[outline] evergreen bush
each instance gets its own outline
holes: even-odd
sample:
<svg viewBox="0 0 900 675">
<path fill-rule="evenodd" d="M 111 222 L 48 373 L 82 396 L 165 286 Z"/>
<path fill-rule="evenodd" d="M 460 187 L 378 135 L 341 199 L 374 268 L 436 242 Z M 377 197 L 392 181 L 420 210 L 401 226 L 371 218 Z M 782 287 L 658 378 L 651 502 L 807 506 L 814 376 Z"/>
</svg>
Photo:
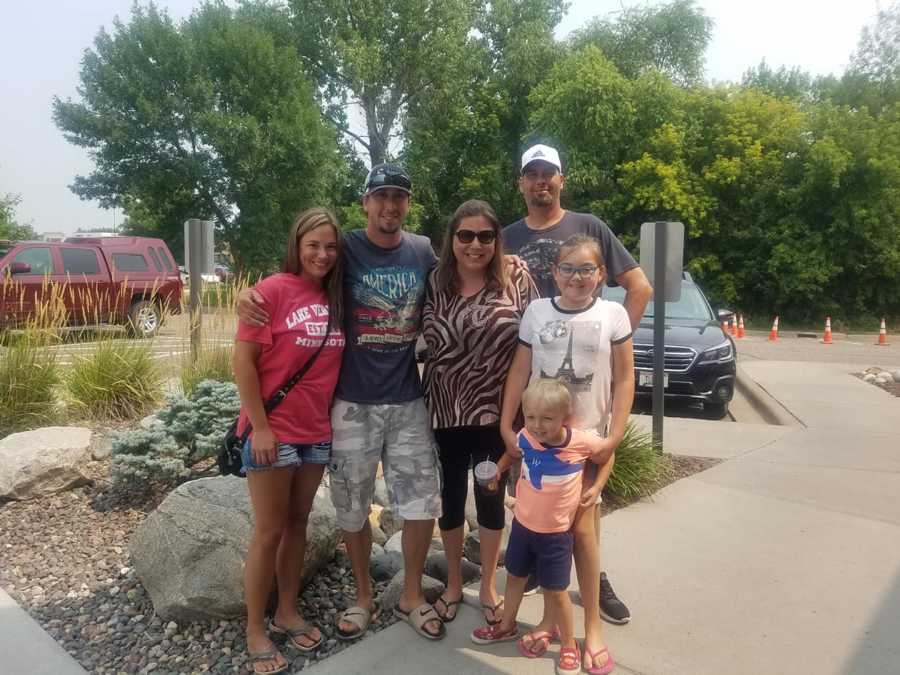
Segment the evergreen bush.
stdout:
<svg viewBox="0 0 900 675">
<path fill-rule="evenodd" d="M 204 380 L 198 384 L 190 395 L 169 395 L 166 406 L 155 414 L 161 423 L 148 429 L 135 429 L 115 434 L 112 444 L 111 479 L 116 488 L 130 488 L 155 484 L 173 484 L 190 476 L 191 466 L 202 460 L 214 456 L 225 433 L 239 412 L 240 404 L 236 386 L 232 383 Z"/>
</svg>

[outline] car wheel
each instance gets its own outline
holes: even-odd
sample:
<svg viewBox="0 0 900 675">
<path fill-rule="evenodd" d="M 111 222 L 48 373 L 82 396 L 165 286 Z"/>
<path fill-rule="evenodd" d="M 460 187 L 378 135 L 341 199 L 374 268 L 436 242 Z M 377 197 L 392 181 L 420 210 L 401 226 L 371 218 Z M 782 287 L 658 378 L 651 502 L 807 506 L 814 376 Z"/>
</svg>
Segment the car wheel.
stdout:
<svg viewBox="0 0 900 675">
<path fill-rule="evenodd" d="M 128 327 L 129 331 L 133 336 L 141 338 L 148 338 L 153 336 L 158 332 L 161 322 L 161 312 L 158 304 L 148 300 L 137 300 L 131 307 L 129 311 L 128 322 Z"/>
<path fill-rule="evenodd" d="M 704 403 L 704 412 L 708 418 L 718 420 L 724 418 L 728 413 L 728 403 Z"/>
</svg>

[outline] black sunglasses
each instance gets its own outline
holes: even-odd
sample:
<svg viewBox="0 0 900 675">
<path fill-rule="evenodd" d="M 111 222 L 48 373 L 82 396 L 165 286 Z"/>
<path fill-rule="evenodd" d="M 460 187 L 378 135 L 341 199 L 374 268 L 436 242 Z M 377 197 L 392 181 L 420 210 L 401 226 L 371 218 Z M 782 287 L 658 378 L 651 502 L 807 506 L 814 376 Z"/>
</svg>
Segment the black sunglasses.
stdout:
<svg viewBox="0 0 900 675">
<path fill-rule="evenodd" d="M 496 239 L 497 233 L 493 230 L 484 230 L 476 232 L 468 229 L 460 229 L 456 231 L 455 235 L 461 243 L 466 244 L 472 243 L 476 237 L 481 244 L 487 245 L 493 243 Z"/>
<path fill-rule="evenodd" d="M 402 173 L 396 172 L 378 172 L 368 178 L 366 189 L 370 191 L 374 189 L 386 187 L 396 187 L 407 191 L 411 191 L 411 182 L 408 176 Z"/>
</svg>

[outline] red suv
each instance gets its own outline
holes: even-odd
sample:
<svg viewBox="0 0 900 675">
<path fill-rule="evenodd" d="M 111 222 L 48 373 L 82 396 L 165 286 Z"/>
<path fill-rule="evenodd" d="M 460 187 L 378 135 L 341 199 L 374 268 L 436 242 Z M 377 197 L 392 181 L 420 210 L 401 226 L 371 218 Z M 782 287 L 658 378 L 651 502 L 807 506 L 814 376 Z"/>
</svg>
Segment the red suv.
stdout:
<svg viewBox="0 0 900 675">
<path fill-rule="evenodd" d="M 175 262 L 165 242 L 160 239 L 125 236 L 102 237 L 76 236 L 60 242 L 0 241 L 0 329 L 23 324 L 47 310 L 48 305 L 63 306 L 67 323 L 77 325 L 104 323 L 124 324 L 135 336 L 150 337 L 158 331 L 164 310 L 180 313 L 183 287 Z"/>
</svg>

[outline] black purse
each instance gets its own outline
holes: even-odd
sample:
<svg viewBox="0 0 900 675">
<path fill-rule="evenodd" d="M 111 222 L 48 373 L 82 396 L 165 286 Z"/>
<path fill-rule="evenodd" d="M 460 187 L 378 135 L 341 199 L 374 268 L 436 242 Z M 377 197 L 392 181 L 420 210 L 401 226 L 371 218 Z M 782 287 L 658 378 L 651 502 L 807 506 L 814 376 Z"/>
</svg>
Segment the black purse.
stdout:
<svg viewBox="0 0 900 675">
<path fill-rule="evenodd" d="M 226 432 L 218 451 L 217 460 L 220 474 L 224 476 L 231 475 L 245 477 L 242 472 L 243 464 L 241 456 L 241 452 L 252 430 L 250 423 L 241 435 L 237 433 L 239 419 L 235 420 Z M 332 325 L 331 320 L 330 311 L 325 336 L 315 352 L 288 381 L 273 394 L 265 404 L 264 408 L 267 415 L 279 405 L 286 397 L 290 391 L 301 379 L 311 367 L 323 349 L 328 339 Z"/>
</svg>

